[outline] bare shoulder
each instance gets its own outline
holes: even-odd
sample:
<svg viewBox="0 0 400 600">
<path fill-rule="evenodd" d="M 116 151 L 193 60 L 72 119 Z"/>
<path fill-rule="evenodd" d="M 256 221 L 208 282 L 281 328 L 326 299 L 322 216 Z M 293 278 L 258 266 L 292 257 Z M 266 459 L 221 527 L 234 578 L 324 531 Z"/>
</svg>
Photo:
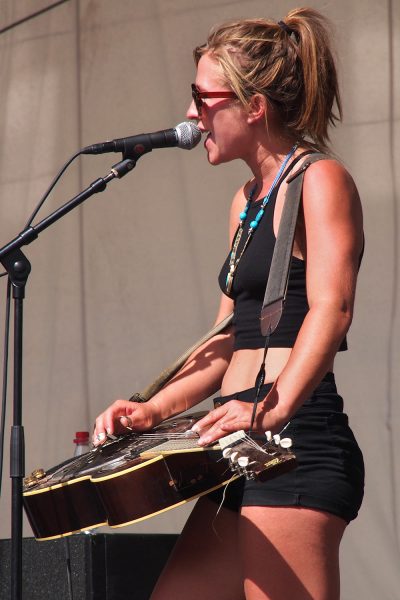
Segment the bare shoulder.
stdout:
<svg viewBox="0 0 400 600">
<path fill-rule="evenodd" d="M 321 236 L 327 240 L 331 239 L 333 244 L 342 241 L 346 246 L 345 239 L 352 247 L 356 254 L 360 252 L 363 244 L 363 221 L 361 203 L 355 182 L 346 168 L 337 160 L 332 158 L 315 162 L 308 167 L 305 174 L 303 188 L 303 213 L 306 232 L 322 242 Z"/>
<path fill-rule="evenodd" d="M 315 199 L 324 197 L 325 202 L 321 203 L 322 209 L 329 206 L 331 202 L 338 207 L 344 202 L 348 202 L 353 203 L 361 208 L 360 198 L 354 181 L 351 175 L 341 162 L 333 158 L 320 160 L 312 164 L 307 168 L 304 179 L 303 192 L 303 202 L 311 202 Z"/>
</svg>

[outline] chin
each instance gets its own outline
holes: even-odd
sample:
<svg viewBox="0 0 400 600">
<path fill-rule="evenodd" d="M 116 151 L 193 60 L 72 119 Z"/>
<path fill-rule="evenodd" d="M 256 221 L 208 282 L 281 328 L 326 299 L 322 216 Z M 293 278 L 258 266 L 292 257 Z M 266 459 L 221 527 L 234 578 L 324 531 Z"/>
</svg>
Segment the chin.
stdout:
<svg viewBox="0 0 400 600">
<path fill-rule="evenodd" d="M 216 166 L 230 161 L 232 159 L 224 157 L 217 153 L 210 151 L 212 152 L 207 152 L 207 158 L 210 165 Z"/>
<path fill-rule="evenodd" d="M 218 145 L 214 145 L 209 148 L 205 147 L 207 154 L 207 159 L 209 163 L 214 166 L 227 163 L 237 159 L 241 159 L 241 155 L 239 153 L 232 151 L 223 151 L 216 146 Z"/>
<path fill-rule="evenodd" d="M 217 165 L 221 164 L 221 160 L 220 162 L 219 160 L 210 158 L 210 156 L 208 156 L 207 159 L 208 159 L 208 163 L 213 166 L 217 166 Z"/>
</svg>

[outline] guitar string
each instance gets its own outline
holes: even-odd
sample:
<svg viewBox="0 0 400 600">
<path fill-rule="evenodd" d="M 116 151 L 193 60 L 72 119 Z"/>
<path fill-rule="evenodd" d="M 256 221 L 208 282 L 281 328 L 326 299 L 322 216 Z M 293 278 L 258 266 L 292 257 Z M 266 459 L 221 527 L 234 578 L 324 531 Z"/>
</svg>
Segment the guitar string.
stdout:
<svg viewBox="0 0 400 600">
<path fill-rule="evenodd" d="M 185 432 L 179 432 L 167 434 L 158 433 L 154 434 L 139 434 L 136 431 L 132 437 L 134 439 L 138 437 L 146 439 L 174 439 L 178 438 L 195 439 L 199 437 L 198 434 L 194 433 L 189 434 Z M 122 436 L 111 441 L 118 441 L 129 437 L 131 436 L 125 435 L 127 436 Z"/>
<path fill-rule="evenodd" d="M 61 473 L 64 478 L 76 473 L 77 464 L 81 470 L 89 465 L 94 455 L 101 451 L 101 446 L 98 446 L 87 453 L 81 456 L 71 464 L 62 466 L 46 477 L 46 483 L 47 483 L 53 480 Z M 193 437 L 189 437 L 183 432 L 177 432 L 172 434 L 142 434 L 144 435 L 137 434 L 133 437 L 132 442 L 135 442 L 139 437 L 156 441 L 157 440 L 165 440 L 194 439 L 199 436 L 193 433 Z M 124 436 L 114 441 L 119 441 L 125 439 L 129 436 Z M 129 446 L 124 449 L 128 452 Z M 110 442 L 111 443 L 106 445 L 109 446 L 114 442 Z M 101 468 L 100 464 L 98 468 Z"/>
<path fill-rule="evenodd" d="M 222 497 L 222 498 L 211 524 L 213 532 L 214 532 L 218 540 L 221 542 L 223 541 L 219 535 L 217 530 L 216 527 L 216 520 L 223 506 L 225 499 L 228 486 L 234 481 L 235 476 L 233 473 L 230 480 L 229 479 L 223 488 Z"/>
<path fill-rule="evenodd" d="M 133 444 L 139 437 L 142 439 L 147 439 L 155 441 L 164 440 L 194 440 L 199 436 L 195 435 L 189 437 L 184 433 L 178 433 L 164 435 L 158 434 L 147 434 L 135 436 L 132 440 Z M 65 478 L 65 476 L 76 471 L 76 460 L 72 464 L 61 467 L 48 476 L 47 481 L 53 480 L 61 471 Z M 101 446 L 78 458 L 78 462 L 81 469 L 89 465 L 95 453 L 101 450 Z M 245 440 L 249 445 L 258 450 L 263 449 L 260 445 L 255 442 L 252 438 L 245 434 Z M 111 442 L 106 446 L 109 446 L 115 442 Z M 129 446 L 124 449 L 129 451 Z M 119 441 L 125 438 L 119 438 Z"/>
</svg>

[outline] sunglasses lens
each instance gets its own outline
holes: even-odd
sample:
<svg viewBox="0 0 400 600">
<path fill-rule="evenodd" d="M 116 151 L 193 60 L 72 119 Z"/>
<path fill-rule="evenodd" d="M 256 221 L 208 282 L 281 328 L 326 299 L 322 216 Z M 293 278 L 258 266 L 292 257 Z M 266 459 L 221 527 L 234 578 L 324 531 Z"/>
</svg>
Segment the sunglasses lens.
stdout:
<svg viewBox="0 0 400 600">
<path fill-rule="evenodd" d="M 198 94 L 198 91 L 194 85 L 192 85 L 192 97 L 195 103 L 196 108 L 199 115 L 201 114 L 202 105 L 202 101 Z"/>
</svg>

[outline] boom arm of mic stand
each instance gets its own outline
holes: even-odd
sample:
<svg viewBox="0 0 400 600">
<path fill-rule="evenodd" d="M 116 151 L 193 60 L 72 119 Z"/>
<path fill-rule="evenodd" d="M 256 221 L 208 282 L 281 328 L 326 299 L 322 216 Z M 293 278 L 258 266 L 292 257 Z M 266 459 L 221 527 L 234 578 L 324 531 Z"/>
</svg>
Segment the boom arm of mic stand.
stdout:
<svg viewBox="0 0 400 600">
<path fill-rule="evenodd" d="M 111 171 L 105 178 L 99 178 L 91 183 L 85 190 L 57 209 L 47 217 L 34 226 L 29 227 L 23 231 L 0 250 L 0 260 L 7 271 L 7 266 L 2 260 L 14 250 L 30 243 L 37 238 L 39 233 L 61 218 L 94 194 L 104 191 L 111 180 L 117 177 L 121 178 L 133 169 L 136 163 L 133 159 L 125 159 L 112 167 Z"/>
</svg>

